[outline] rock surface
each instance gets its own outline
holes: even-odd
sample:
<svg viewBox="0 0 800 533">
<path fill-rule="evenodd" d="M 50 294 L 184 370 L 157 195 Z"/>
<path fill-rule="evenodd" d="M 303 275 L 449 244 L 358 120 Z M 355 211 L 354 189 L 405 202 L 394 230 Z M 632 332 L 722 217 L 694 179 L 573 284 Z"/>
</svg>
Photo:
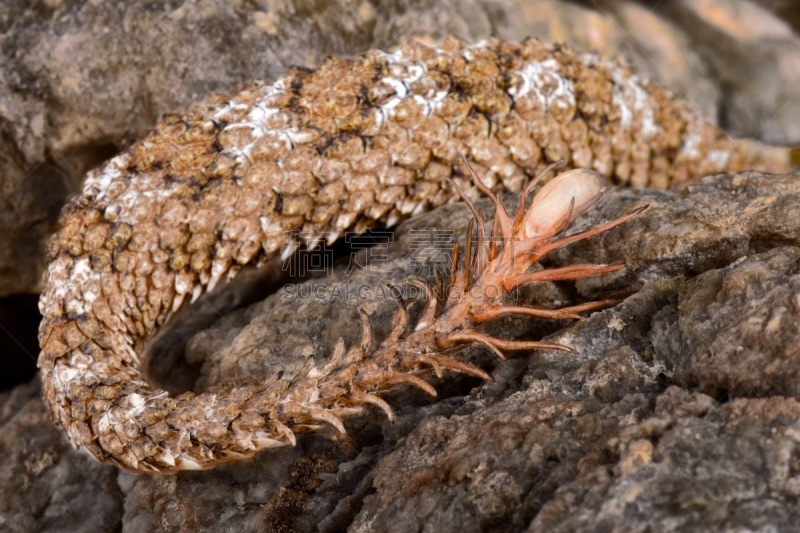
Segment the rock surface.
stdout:
<svg viewBox="0 0 800 533">
<path fill-rule="evenodd" d="M 123 495 L 117 483 L 117 473 L 98 464 L 87 455 L 74 449 L 51 423 L 49 414 L 40 397 L 40 383 L 36 381 L 2 394 L 0 401 L 0 456 L 2 460 L 0 471 L 0 529 L 4 531 L 65 531 L 86 532 L 119 529 L 122 524 Z"/>
<path fill-rule="evenodd" d="M 16 503 L 3 509 L 2 519 L 14 530 L 49 528 L 48 515 L 58 514 L 71 499 L 61 486 L 81 486 L 81 505 L 92 505 L 109 526 L 129 531 L 230 530 L 368 531 L 589 530 L 786 530 L 798 520 L 800 421 L 797 384 L 800 332 L 800 220 L 791 216 L 800 204 L 799 177 L 745 173 L 710 177 L 697 184 L 668 191 L 612 189 L 570 231 L 602 222 L 646 203 L 651 207 L 639 218 L 598 237 L 563 248 L 548 259 L 548 265 L 626 261 L 629 269 L 576 283 L 544 283 L 521 294 L 522 299 L 562 305 L 576 299 L 614 295 L 623 301 L 578 323 L 506 319 L 492 325 L 495 334 L 556 341 L 576 348 L 576 355 L 544 350 L 499 363 L 478 349 L 469 356 L 492 372 L 493 384 L 449 374 L 434 380 L 440 397 L 437 402 L 409 389 L 397 389 L 386 398 L 398 412 L 393 425 L 378 411 L 347 421 L 347 436 L 324 433 L 300 439 L 297 447 L 265 452 L 250 462 L 226 465 L 211 471 L 157 477 L 128 475 L 95 464 L 70 448 L 46 421 L 39 397 L 4 427 L 0 471 L 12 473 L 0 487 Z M 187 358 L 201 365 L 196 387 L 208 390 L 263 378 L 275 372 L 296 373 L 308 357 L 323 361 L 340 335 L 350 344 L 359 340 L 358 306 L 370 314 L 377 343 L 385 333 L 396 302 L 385 287 L 418 274 L 430 280 L 433 266 L 446 264 L 448 258 L 415 251 L 432 229 L 461 240 L 470 215 L 464 206 L 451 204 L 401 225 L 389 246 L 350 257 L 344 253 L 331 271 L 286 287 L 256 304 L 224 315 L 188 340 Z M 33 394 L 19 389 L 5 407 L 7 412 Z M 41 495 L 44 486 L 60 495 L 49 501 Z"/>
<path fill-rule="evenodd" d="M 792 0 L 756 0 L 756 3 L 764 7 L 775 14 L 780 18 L 790 24 L 795 28 L 800 28 L 800 11 L 798 11 L 796 3 Z"/>
<path fill-rule="evenodd" d="M 548 264 L 626 261 L 628 270 L 573 284 L 544 284 L 524 291 L 521 298 L 563 305 L 571 300 L 613 296 L 624 301 L 579 323 L 506 319 L 493 326 L 500 335 L 554 340 L 578 348 L 578 355 L 539 351 L 500 363 L 477 349 L 469 357 L 491 371 L 494 383 L 450 375 L 436 381 L 438 401 L 404 388 L 386 397 L 398 414 L 392 425 L 377 412 L 347 421 L 348 435 L 323 434 L 301 438 L 297 447 L 266 452 L 252 461 L 208 471 L 161 477 L 134 476 L 101 466 L 73 449 L 50 423 L 35 381 L 0 395 L 0 529 L 12 531 L 201 531 L 205 530 L 288 531 L 667 530 L 788 530 L 800 520 L 800 391 L 797 387 L 800 353 L 800 177 L 747 173 L 716 177 L 671 191 L 613 190 L 573 226 L 576 231 L 648 203 L 651 209 L 624 227 L 552 254 Z M 783 144 L 798 144 L 798 26 L 785 2 L 593 2 L 453 0 L 339 3 L 186 1 L 164 5 L 69 0 L 33 3 L 10 0 L 0 10 L 0 296 L 37 291 L 42 264 L 41 249 L 65 197 L 78 189 L 85 171 L 146 130 L 162 112 L 179 109 L 209 93 L 276 76 L 288 63 L 314 65 L 325 55 L 389 46 L 406 36 L 455 34 L 472 41 L 490 33 L 515 40 L 530 35 L 626 55 L 647 75 L 659 78 L 733 132 Z M 308 356 L 323 361 L 340 335 L 349 345 L 360 338 L 357 306 L 370 313 L 377 340 L 385 334 L 395 302 L 384 286 L 418 275 L 431 279 L 430 264 L 410 260 L 429 227 L 449 231 L 462 241 L 469 214 L 462 206 L 448 206 L 403 225 L 388 248 L 371 249 L 371 269 L 345 275 L 350 257 L 342 256 L 330 277 L 318 274 L 265 298 L 225 293 L 202 304 L 183 329 L 154 348 L 153 373 L 172 389 L 213 389 L 262 378 L 274 372 L 297 373 Z M 237 301 L 255 299 L 259 302 L 234 312 Z"/>
<path fill-rule="evenodd" d="M 775 15 L 747 0 L 724 1 L 718 0 L 680 0 L 660 4 L 656 10 L 690 35 L 693 50 L 703 59 L 724 93 L 724 104 L 719 109 L 719 124 L 736 136 L 757 138 L 774 143 L 796 144 L 800 132 L 800 126 L 793 118 L 800 110 L 796 87 L 800 81 L 800 39 L 795 28 Z M 777 85 L 772 81 L 777 77 L 785 82 Z"/>
</svg>

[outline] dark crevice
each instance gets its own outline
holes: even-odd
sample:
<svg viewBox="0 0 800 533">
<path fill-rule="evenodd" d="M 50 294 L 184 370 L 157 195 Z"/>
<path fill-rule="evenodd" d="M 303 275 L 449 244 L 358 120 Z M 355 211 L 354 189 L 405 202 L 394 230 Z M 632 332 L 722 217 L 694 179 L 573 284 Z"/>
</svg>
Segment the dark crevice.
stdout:
<svg viewBox="0 0 800 533">
<path fill-rule="evenodd" d="M 0 298 L 0 354 L 2 354 L 2 373 L 0 373 L 0 390 L 8 389 L 30 380 L 36 372 L 36 362 L 39 350 L 37 334 L 41 317 L 38 308 L 38 295 L 30 294 L 21 294 Z"/>
</svg>

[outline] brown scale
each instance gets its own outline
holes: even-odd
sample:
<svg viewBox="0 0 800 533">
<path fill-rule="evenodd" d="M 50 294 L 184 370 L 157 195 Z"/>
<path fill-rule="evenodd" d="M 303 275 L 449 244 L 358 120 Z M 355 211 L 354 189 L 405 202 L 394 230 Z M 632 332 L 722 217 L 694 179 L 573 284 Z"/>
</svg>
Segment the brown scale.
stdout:
<svg viewBox="0 0 800 533">
<path fill-rule="evenodd" d="M 214 395 L 186 393 L 173 399 L 149 386 L 138 372 L 139 356 L 145 344 L 181 305 L 246 264 L 261 264 L 279 254 L 291 230 L 332 238 L 377 223 L 394 223 L 418 210 L 442 204 L 456 196 L 450 178 L 474 197 L 478 186 L 465 178 L 458 156 L 466 156 L 485 182 L 496 189 L 516 191 L 547 164 L 564 157 L 567 167 L 587 167 L 620 184 L 662 187 L 697 179 L 708 173 L 746 169 L 785 170 L 787 165 L 762 146 L 730 140 L 723 132 L 701 121 L 688 106 L 655 84 L 641 83 L 645 108 L 651 110 L 655 127 L 646 143 L 640 133 L 645 117 L 629 98 L 632 73 L 627 68 L 529 39 L 520 45 L 492 40 L 477 48 L 449 39 L 436 49 L 413 43 L 401 50 L 403 58 L 372 52 L 355 59 L 331 58 L 314 71 L 293 68 L 279 83 L 284 89 L 264 99 L 265 84 L 257 84 L 233 95 L 211 97 L 181 114 L 166 115 L 152 133 L 91 175 L 83 194 L 68 204 L 49 249 L 50 263 L 41 300 L 40 359 L 45 398 L 56 422 L 66 430 L 75 445 L 84 448 L 98 460 L 134 470 L 164 472 L 212 466 L 221 461 L 242 458 L 269 444 L 293 444 L 295 431 L 323 421 L 341 429 L 339 418 L 370 404 L 389 409 L 376 394 L 402 382 L 432 391 L 416 374 L 421 365 L 483 375 L 481 370 L 447 358 L 428 357 L 391 372 L 374 361 L 368 346 L 360 352 L 337 350 L 339 366 L 326 367 L 326 378 L 279 379 Z M 527 82 L 522 68 L 535 62 L 546 71 L 522 97 L 517 91 Z M 258 129 L 242 125 L 257 104 L 273 108 Z M 631 120 L 626 129 L 614 95 L 622 95 Z M 411 81 L 409 67 L 425 66 L 423 76 Z M 574 100 L 562 90 L 558 77 L 568 85 Z M 323 392 L 316 402 L 309 399 L 316 388 Z"/>
</svg>

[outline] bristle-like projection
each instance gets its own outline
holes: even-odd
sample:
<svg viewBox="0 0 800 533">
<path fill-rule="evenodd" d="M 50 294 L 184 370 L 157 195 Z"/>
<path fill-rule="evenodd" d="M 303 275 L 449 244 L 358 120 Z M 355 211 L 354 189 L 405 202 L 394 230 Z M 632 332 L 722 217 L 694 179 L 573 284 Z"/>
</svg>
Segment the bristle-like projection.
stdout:
<svg viewBox="0 0 800 533">
<path fill-rule="evenodd" d="M 592 311 L 609 307 L 618 304 L 619 300 L 603 300 L 555 309 L 548 309 L 531 306 L 523 306 L 501 305 L 486 308 L 478 312 L 472 312 L 471 317 L 473 322 L 479 324 L 499 317 L 516 314 L 549 319 L 582 319 L 581 312 Z"/>
<path fill-rule="evenodd" d="M 566 237 L 559 237 L 574 219 L 593 205 L 602 193 L 603 186 L 592 171 L 571 171 L 560 175 L 542 188 L 528 205 L 526 197 L 532 189 L 531 184 L 525 187 L 513 221 L 499 199 L 472 170 L 468 162 L 463 160 L 475 184 L 493 203 L 495 212 L 491 239 L 487 240 L 483 214 L 461 190 L 457 183 L 452 183 L 474 217 L 467 229 L 467 243 L 461 269 L 458 260 L 459 247 L 455 246 L 447 283 L 439 275 L 434 288 L 418 278 L 410 280 L 411 285 L 421 288 L 426 301 L 418 322 L 409 331 L 407 306 L 398 287 L 390 286 L 398 302 L 398 309 L 393 317 L 389 335 L 373 350 L 370 320 L 362 310 L 362 334 L 357 351 L 359 356 L 342 365 L 344 348 L 338 343 L 318 385 L 323 390 L 350 390 L 349 396 L 336 401 L 343 405 L 362 406 L 369 404 L 376 406 L 392 418 L 392 410 L 376 394 L 400 385 L 412 386 L 434 397 L 437 391 L 421 377 L 428 371 L 441 378 L 446 370 L 490 381 L 491 377 L 486 371 L 458 358 L 465 348 L 474 345 L 484 347 L 501 360 L 511 353 L 534 350 L 556 350 L 574 353 L 573 347 L 539 340 L 514 340 L 497 338 L 480 331 L 481 326 L 491 320 L 513 314 L 545 319 L 582 319 L 585 313 L 615 305 L 615 300 L 602 300 L 552 309 L 535 306 L 512 305 L 506 302 L 509 292 L 524 284 L 548 281 L 563 281 L 616 272 L 625 267 L 621 264 L 587 264 L 545 269 L 531 270 L 532 266 L 549 251 L 608 230 L 642 213 L 643 207 L 615 220 Z M 316 407 L 312 419 L 326 422 L 339 429 L 330 413 L 322 415 Z M 558 166 L 552 164 L 533 183 Z"/>
<path fill-rule="evenodd" d="M 415 329 L 422 329 L 429 326 L 434 320 L 437 309 L 437 300 L 433 290 L 424 280 L 418 279 L 413 279 L 408 282 L 422 289 L 426 297 L 426 306 L 417 324 Z"/>
</svg>

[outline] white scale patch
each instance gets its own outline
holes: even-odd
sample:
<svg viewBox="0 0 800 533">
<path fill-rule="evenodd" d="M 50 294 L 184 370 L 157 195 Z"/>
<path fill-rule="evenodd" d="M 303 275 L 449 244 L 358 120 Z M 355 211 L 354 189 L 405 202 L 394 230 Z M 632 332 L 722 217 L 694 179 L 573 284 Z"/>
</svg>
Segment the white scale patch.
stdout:
<svg viewBox="0 0 800 533">
<path fill-rule="evenodd" d="M 100 169 L 90 172 L 87 176 L 83 188 L 83 192 L 85 196 L 94 196 L 96 202 L 104 199 L 114 181 L 124 177 L 122 174 L 129 161 L 129 157 L 125 154 L 114 157 Z"/>
<path fill-rule="evenodd" d="M 626 74 L 623 70 L 612 62 L 595 56 L 591 59 L 586 55 L 581 58 L 588 67 L 598 64 L 603 66 L 610 72 L 615 83 L 614 94 L 611 103 L 617 107 L 621 117 L 620 124 L 624 132 L 631 131 L 634 115 L 639 113 L 641 122 L 639 134 L 644 141 L 648 140 L 661 129 L 655 122 L 653 109 L 649 104 L 649 96 L 637 75 L 633 74 Z"/>
<path fill-rule="evenodd" d="M 517 99 L 530 94 L 536 97 L 545 111 L 549 110 L 554 104 L 563 107 L 575 106 L 575 93 L 573 83 L 559 74 L 559 63 L 554 59 L 549 59 L 541 62 L 532 62 L 527 64 L 521 69 L 515 72 L 520 76 L 522 81 L 521 85 L 510 88 L 508 92 Z M 552 85 L 552 89 L 548 88 Z"/>
<path fill-rule="evenodd" d="M 681 150 L 681 155 L 688 158 L 695 158 L 699 156 L 698 146 L 700 142 L 701 138 L 700 134 L 696 131 L 692 130 L 685 138 L 683 146 Z"/>
<path fill-rule="evenodd" d="M 268 126 L 269 119 L 283 111 L 278 107 L 273 106 L 268 102 L 276 96 L 285 94 L 285 79 L 281 78 L 273 85 L 260 88 L 262 99 L 251 107 L 245 121 L 229 123 L 222 131 L 228 131 L 242 128 L 246 128 L 250 130 L 252 141 L 246 145 L 234 147 L 230 149 L 237 162 L 242 163 L 246 160 L 250 161 L 250 153 L 259 140 L 268 135 L 273 135 L 282 139 L 288 149 L 292 149 L 294 145 L 293 139 L 302 139 L 301 133 L 295 128 L 272 128 Z M 231 101 L 214 115 L 216 120 L 224 119 L 233 111 L 248 109 L 247 105 Z"/>
<path fill-rule="evenodd" d="M 716 168 L 721 169 L 725 167 L 728 163 L 730 159 L 731 155 L 728 151 L 720 150 L 710 150 L 707 155 L 707 161 Z"/>
<path fill-rule="evenodd" d="M 46 298 L 41 299 L 44 306 L 40 305 L 40 311 L 45 314 L 49 306 L 57 302 L 63 302 L 65 311 L 69 313 L 83 314 L 87 312 L 91 303 L 98 297 L 97 290 L 99 286 L 100 274 L 93 271 L 88 257 L 82 257 L 74 261 L 69 274 L 65 275 L 65 262 L 70 260 L 64 257 L 51 263 L 48 269 L 51 280 L 57 281 L 50 285 Z M 56 280 L 66 279 L 60 283 Z"/>
</svg>

